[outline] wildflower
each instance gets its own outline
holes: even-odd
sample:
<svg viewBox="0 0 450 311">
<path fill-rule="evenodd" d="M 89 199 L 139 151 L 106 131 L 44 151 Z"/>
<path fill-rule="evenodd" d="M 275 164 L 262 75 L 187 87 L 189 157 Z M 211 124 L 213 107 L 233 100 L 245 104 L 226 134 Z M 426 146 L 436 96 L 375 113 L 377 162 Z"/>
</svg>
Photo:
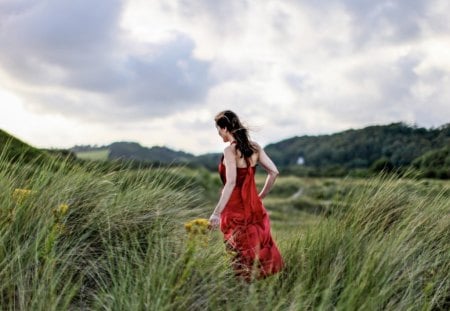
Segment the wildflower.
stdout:
<svg viewBox="0 0 450 311">
<path fill-rule="evenodd" d="M 14 201 L 18 204 L 20 204 L 24 202 L 24 201 L 34 192 L 28 189 L 22 189 L 18 188 L 13 191 L 12 196 L 13 201 Z"/>
<path fill-rule="evenodd" d="M 67 231 L 67 226 L 66 228 L 65 224 L 60 223 L 56 223 L 53 227 L 53 231 L 57 234 L 65 234 Z"/>
<path fill-rule="evenodd" d="M 192 245 L 198 244 L 196 243 L 200 241 L 202 245 L 206 246 L 208 243 L 208 236 L 207 234 L 209 230 L 209 221 L 206 219 L 195 219 L 191 221 L 186 223 L 185 222 L 185 227 L 187 234 L 188 232 L 190 242 L 195 244 Z"/>
<path fill-rule="evenodd" d="M 200 234 L 204 235 L 208 232 L 209 222 L 207 219 L 199 218 L 201 219 L 195 219 L 191 221 L 186 223 L 185 226 L 186 231 L 191 235 L 195 235 Z"/>
<path fill-rule="evenodd" d="M 60 204 L 59 206 L 53 209 L 53 213 L 55 217 L 59 219 L 61 217 L 65 216 L 67 213 L 69 209 L 69 205 L 67 204 Z"/>
</svg>

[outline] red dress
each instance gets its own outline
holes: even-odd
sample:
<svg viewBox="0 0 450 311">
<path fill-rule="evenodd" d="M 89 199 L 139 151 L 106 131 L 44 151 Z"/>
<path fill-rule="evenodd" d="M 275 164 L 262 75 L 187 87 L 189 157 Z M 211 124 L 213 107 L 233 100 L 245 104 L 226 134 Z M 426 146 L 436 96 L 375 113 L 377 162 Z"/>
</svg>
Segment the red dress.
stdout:
<svg viewBox="0 0 450 311">
<path fill-rule="evenodd" d="M 220 226 L 228 250 L 234 253 L 233 266 L 237 275 L 242 277 L 249 282 L 253 277 L 258 278 L 262 278 L 278 272 L 283 268 L 283 260 L 279 251 L 271 235 L 269 217 L 257 192 L 255 181 L 255 176 L 256 167 L 251 167 L 247 159 L 247 167 L 243 168 L 237 168 L 236 183 L 230 198 L 221 214 Z M 224 185 L 226 181 L 226 168 L 223 162 L 223 155 L 219 167 L 219 173 Z"/>
</svg>

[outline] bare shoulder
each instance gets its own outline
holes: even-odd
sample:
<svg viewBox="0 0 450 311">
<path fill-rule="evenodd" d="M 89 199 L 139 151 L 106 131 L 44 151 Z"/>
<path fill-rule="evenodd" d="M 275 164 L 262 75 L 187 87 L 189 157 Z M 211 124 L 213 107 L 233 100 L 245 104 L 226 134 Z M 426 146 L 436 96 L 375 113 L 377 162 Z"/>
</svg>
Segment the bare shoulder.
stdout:
<svg viewBox="0 0 450 311">
<path fill-rule="evenodd" d="M 234 145 L 230 145 L 224 148 L 224 152 L 223 152 L 225 156 L 230 155 L 228 156 L 233 155 L 233 157 L 236 153 L 236 149 Z"/>
<path fill-rule="evenodd" d="M 257 151 L 258 153 L 261 149 L 261 146 L 256 142 L 254 141 L 249 142 L 251 143 L 251 144 Z"/>
</svg>

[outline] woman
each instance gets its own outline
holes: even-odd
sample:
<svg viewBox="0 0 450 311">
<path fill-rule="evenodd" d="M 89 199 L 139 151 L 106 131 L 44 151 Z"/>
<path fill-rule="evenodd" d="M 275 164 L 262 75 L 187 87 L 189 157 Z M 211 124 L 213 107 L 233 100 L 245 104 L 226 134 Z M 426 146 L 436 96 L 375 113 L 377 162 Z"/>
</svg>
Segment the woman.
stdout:
<svg viewBox="0 0 450 311">
<path fill-rule="evenodd" d="M 283 261 L 279 251 L 271 236 L 269 217 L 261 201 L 267 194 L 273 185 L 278 173 L 276 166 L 259 145 L 249 140 L 247 129 L 242 125 L 238 117 L 234 112 L 227 110 L 220 113 L 215 117 L 216 127 L 224 142 L 230 142 L 225 149 L 219 167 L 219 172 L 224 186 L 219 200 L 216 207 L 209 220 L 211 227 L 216 228 L 220 226 L 228 250 L 234 254 L 233 266 L 237 275 L 249 281 L 253 278 L 262 278 L 278 272 L 282 269 Z M 258 195 L 254 177 L 257 163 L 261 165 L 268 173 L 264 186 Z"/>
</svg>

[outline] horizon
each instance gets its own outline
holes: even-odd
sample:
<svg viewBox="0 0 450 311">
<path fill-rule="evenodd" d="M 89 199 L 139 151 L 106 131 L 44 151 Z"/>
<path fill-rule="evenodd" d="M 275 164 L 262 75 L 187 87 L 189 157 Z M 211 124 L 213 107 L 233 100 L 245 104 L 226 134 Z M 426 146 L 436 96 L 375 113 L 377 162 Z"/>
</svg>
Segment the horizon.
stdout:
<svg viewBox="0 0 450 311">
<path fill-rule="evenodd" d="M 353 130 L 362 130 L 369 127 L 376 126 L 387 126 L 393 124 L 397 124 L 401 123 L 406 125 L 410 127 L 425 128 L 428 130 L 437 129 L 450 124 L 450 123 L 445 123 L 435 127 L 425 127 L 415 124 L 408 124 L 404 122 L 400 121 L 398 122 L 394 122 L 387 124 L 377 124 L 369 125 L 359 128 L 349 128 L 341 131 L 328 133 L 304 135 L 295 135 L 290 137 L 286 137 L 281 139 L 277 141 L 269 142 L 262 147 L 264 148 L 269 145 L 278 143 L 295 137 L 314 136 L 322 136 L 338 134 L 346 131 Z M 195 153 L 189 152 L 185 150 L 179 149 L 175 149 L 168 146 L 162 145 L 155 145 L 147 146 L 135 141 L 113 141 L 105 145 L 76 145 L 79 146 L 89 146 L 93 147 L 95 146 L 102 147 L 106 147 L 113 143 L 123 143 L 121 142 L 130 143 L 137 143 L 144 147 L 148 148 L 157 147 L 163 147 L 168 148 L 174 151 L 179 151 L 188 153 L 197 156 L 205 154 L 221 153 L 223 150 L 212 151 L 203 153 Z M 224 147 L 229 143 L 223 143 Z"/>
<path fill-rule="evenodd" d="M 18 139 L 31 146 L 39 149 L 62 150 L 68 150 L 77 147 L 105 148 L 114 143 L 136 143 L 145 148 L 152 148 L 154 147 L 167 148 L 173 151 L 180 152 L 184 152 L 192 155 L 197 156 L 208 154 L 221 153 L 224 149 L 218 150 L 208 151 L 201 153 L 196 153 L 181 149 L 173 148 L 169 146 L 163 145 L 146 145 L 141 143 L 137 141 L 129 140 L 117 140 L 113 141 L 103 144 L 85 144 L 73 145 L 69 147 L 65 148 L 53 147 L 43 147 L 35 146 L 10 132 L 6 131 L 8 133 Z M 276 141 L 269 142 L 262 147 L 265 148 L 269 145 L 279 143 L 283 141 L 298 137 L 298 138 L 308 136 L 314 136 L 318 137 L 323 136 L 333 135 L 345 132 L 351 130 L 363 130 L 370 127 L 377 126 L 388 126 L 394 124 L 402 124 L 409 127 L 414 128 L 424 128 L 428 130 L 438 129 L 450 125 L 450 123 L 445 123 L 441 125 L 434 127 L 424 127 L 417 124 L 408 124 L 404 122 L 400 121 L 398 122 L 394 122 L 387 124 L 377 124 L 369 125 L 359 128 L 349 128 L 341 131 L 328 133 L 324 133 L 315 135 L 313 134 L 297 135 L 286 137 Z M 229 143 L 223 143 L 224 147 Z M 0 130 L 5 131 L 4 129 L 0 128 Z"/>
<path fill-rule="evenodd" d="M 394 2 L 388 0 L 355 2 L 349 0 L 301 1 L 191 1 L 98 0 L 94 3 L 87 0 L 62 1 L 5 0 L 0 3 L 0 97 L 1 107 L 0 128 L 39 148 L 68 148 L 78 145 L 105 145 L 117 141 L 133 141 L 145 146 L 162 146 L 195 154 L 223 151 L 223 143 L 217 135 L 213 119 L 218 112 L 228 109 L 235 111 L 251 131 L 251 137 L 262 145 L 301 135 L 326 135 L 347 130 L 401 122 L 427 128 L 436 128 L 450 122 L 450 90 L 447 86 L 450 79 L 450 25 L 450 3 L 442 0 L 418 1 L 401 0 Z"/>
</svg>

